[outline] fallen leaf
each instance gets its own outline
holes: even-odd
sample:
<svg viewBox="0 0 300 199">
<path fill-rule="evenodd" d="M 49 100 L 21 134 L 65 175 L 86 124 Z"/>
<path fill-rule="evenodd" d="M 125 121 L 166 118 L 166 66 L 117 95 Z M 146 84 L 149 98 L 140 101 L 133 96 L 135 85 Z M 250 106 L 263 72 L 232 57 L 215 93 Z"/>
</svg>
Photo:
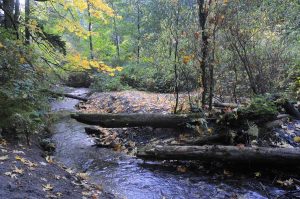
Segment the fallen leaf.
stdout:
<svg viewBox="0 0 300 199">
<path fill-rule="evenodd" d="M 47 179 L 45 178 L 41 178 L 42 181 L 47 182 Z"/>
<path fill-rule="evenodd" d="M 89 192 L 82 192 L 82 195 L 85 196 L 91 196 L 93 194 Z"/>
<path fill-rule="evenodd" d="M 13 150 L 13 153 L 16 154 L 21 154 L 25 155 L 25 152 L 16 150 Z"/>
<path fill-rule="evenodd" d="M 178 166 L 177 169 L 177 171 L 183 173 L 187 172 L 187 168 L 183 166 Z"/>
<path fill-rule="evenodd" d="M 46 166 L 47 166 L 47 163 L 43 162 L 38 162 L 41 164 L 39 165 Z"/>
<path fill-rule="evenodd" d="M 8 155 L 4 155 L 6 156 L 0 156 L 0 161 L 4 161 L 9 159 Z"/>
<path fill-rule="evenodd" d="M 294 182 L 293 179 L 290 178 L 290 179 L 284 181 L 278 180 L 277 179 L 277 183 L 281 185 L 282 186 L 289 186 L 293 185 Z"/>
<path fill-rule="evenodd" d="M 45 184 L 47 185 L 42 185 L 43 189 L 43 191 L 52 191 L 53 190 L 53 186 L 50 184 Z"/>
<path fill-rule="evenodd" d="M 70 174 L 73 174 L 74 172 L 71 168 L 67 168 L 69 169 L 64 170 Z"/>
<path fill-rule="evenodd" d="M 56 194 L 59 198 L 60 197 L 63 195 L 61 192 L 57 192 Z"/>
<path fill-rule="evenodd" d="M 24 170 L 23 169 L 19 169 L 19 168 L 15 166 L 14 170 L 12 171 L 15 173 L 19 174 L 23 174 Z"/>
<path fill-rule="evenodd" d="M 230 171 L 226 170 L 223 171 L 224 175 L 229 176 L 229 177 L 233 175 Z"/>
<path fill-rule="evenodd" d="M 34 167 L 38 166 L 37 165 L 37 164 L 30 161 L 17 155 L 16 157 L 15 155 L 15 159 L 30 167 L 31 170 L 34 170 Z"/>
<path fill-rule="evenodd" d="M 120 152 L 122 149 L 122 145 L 120 144 L 116 144 L 114 147 L 114 151 Z"/>
<path fill-rule="evenodd" d="M 254 173 L 255 177 L 261 177 L 261 173 L 260 172 L 256 172 Z"/>
<path fill-rule="evenodd" d="M 53 163 L 53 157 L 52 156 L 48 156 L 45 158 L 48 163 Z"/>
<path fill-rule="evenodd" d="M 5 172 L 4 175 L 9 176 L 12 178 L 18 179 L 17 178 L 16 174 L 15 174 L 11 172 Z"/>
<path fill-rule="evenodd" d="M 5 149 L 1 149 L 2 154 L 3 153 L 7 153 L 8 151 Z"/>
<path fill-rule="evenodd" d="M 90 176 L 86 173 L 77 173 L 76 176 L 83 180 L 87 180 L 89 177 Z"/>
<path fill-rule="evenodd" d="M 294 141 L 298 143 L 300 143 L 300 136 L 296 136 L 295 138 L 294 136 Z"/>
<path fill-rule="evenodd" d="M 55 179 L 58 180 L 62 179 L 61 178 L 61 176 L 57 175 L 55 175 Z"/>
<path fill-rule="evenodd" d="M 293 134 L 295 131 L 291 129 L 288 129 L 287 128 L 286 133 L 290 134 Z"/>
</svg>

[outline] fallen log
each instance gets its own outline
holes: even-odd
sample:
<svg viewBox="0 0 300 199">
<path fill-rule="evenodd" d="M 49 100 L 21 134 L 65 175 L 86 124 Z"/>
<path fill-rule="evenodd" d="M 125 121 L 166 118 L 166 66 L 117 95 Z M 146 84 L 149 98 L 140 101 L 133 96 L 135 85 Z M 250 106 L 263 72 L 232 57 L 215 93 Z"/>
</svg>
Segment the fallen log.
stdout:
<svg viewBox="0 0 300 199">
<path fill-rule="evenodd" d="M 47 89 L 43 89 L 39 91 L 46 93 L 47 93 L 54 96 L 55 97 L 64 97 L 68 98 L 75 99 L 86 102 L 87 100 L 88 102 L 88 98 L 83 97 L 71 94 L 58 92 L 56 91 L 52 91 Z"/>
<path fill-rule="evenodd" d="M 294 148 L 266 148 L 260 147 L 256 148 L 248 147 L 226 146 L 211 146 L 205 145 L 207 146 L 157 146 L 152 148 L 148 148 L 140 149 L 137 153 L 137 157 L 144 159 L 161 160 L 205 160 L 203 161 L 215 160 L 227 162 L 241 163 L 260 163 L 283 164 L 288 165 L 292 164 L 299 165 L 300 161 L 300 149 Z"/>
<path fill-rule="evenodd" d="M 111 128 L 135 127 L 148 126 L 159 128 L 172 128 L 183 127 L 189 124 L 191 125 L 199 123 L 199 114 L 180 114 L 176 115 L 172 114 L 141 114 L 137 113 L 129 114 L 86 114 L 78 113 L 76 114 L 72 114 L 71 117 L 79 122 L 91 125 L 97 125 L 102 127 Z"/>
<path fill-rule="evenodd" d="M 68 98 L 75 99 L 86 102 L 87 100 L 88 102 L 88 98 L 83 97 L 79 96 L 66 93 L 62 93 L 51 91 L 46 91 L 48 92 L 54 96 L 64 97 Z"/>
<path fill-rule="evenodd" d="M 230 108 L 236 108 L 240 106 L 238 104 L 230 103 L 225 103 L 215 102 L 214 101 L 213 106 L 223 108 L 229 107 Z"/>
<path fill-rule="evenodd" d="M 181 140 L 181 145 L 185 144 L 186 145 L 197 145 L 199 146 L 204 145 L 221 144 L 229 144 L 231 138 L 229 134 L 221 133 L 220 134 L 216 134 L 208 136 L 198 138 L 194 139 L 186 140 Z"/>
</svg>

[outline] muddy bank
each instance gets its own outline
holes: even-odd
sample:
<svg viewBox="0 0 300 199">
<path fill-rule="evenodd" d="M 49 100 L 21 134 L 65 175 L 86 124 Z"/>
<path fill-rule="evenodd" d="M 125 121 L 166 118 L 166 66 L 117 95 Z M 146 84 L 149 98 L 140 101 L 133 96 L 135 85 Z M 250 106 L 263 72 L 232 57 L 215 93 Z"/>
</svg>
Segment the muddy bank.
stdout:
<svg viewBox="0 0 300 199">
<path fill-rule="evenodd" d="M 38 147 L 37 142 L 33 142 L 32 146 L 28 147 L 24 145 L 14 145 L 6 143 L 4 140 L 1 140 L 0 149 L 0 198 L 33 198 L 63 198 L 74 199 L 76 198 L 81 199 L 86 196 L 103 197 L 101 186 L 96 186 L 86 183 L 85 180 L 80 177 L 76 177 L 76 173 L 73 173 L 70 169 L 43 157 L 45 153 Z"/>
</svg>

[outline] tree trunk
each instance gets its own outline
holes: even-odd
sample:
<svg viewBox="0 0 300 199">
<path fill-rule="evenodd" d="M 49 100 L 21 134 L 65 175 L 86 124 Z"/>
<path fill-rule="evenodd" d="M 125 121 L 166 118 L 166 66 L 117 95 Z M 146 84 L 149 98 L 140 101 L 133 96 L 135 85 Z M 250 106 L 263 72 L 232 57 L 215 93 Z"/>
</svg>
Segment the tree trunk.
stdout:
<svg viewBox="0 0 300 199">
<path fill-rule="evenodd" d="M 15 10 L 14 17 L 14 21 L 16 25 L 17 27 L 19 23 L 20 11 L 20 0 L 15 0 Z"/>
<path fill-rule="evenodd" d="M 12 0 L 3 0 L 3 4 L 4 16 L 4 24 L 5 28 L 13 28 L 13 17 L 14 5 L 14 1 Z"/>
<path fill-rule="evenodd" d="M 206 103 L 207 87 L 207 73 L 206 75 L 208 56 L 208 36 L 206 32 L 206 24 L 207 18 L 208 12 L 207 14 L 207 9 L 205 9 L 205 1 L 203 0 L 198 0 L 199 12 L 198 14 L 200 29 L 201 27 L 202 37 L 201 56 L 200 66 L 202 73 L 202 85 L 203 89 L 202 96 L 202 107 L 204 107 Z"/>
<path fill-rule="evenodd" d="M 139 65 L 140 61 L 140 46 L 141 40 L 140 42 L 141 38 L 141 21 L 140 0 L 137 0 L 137 29 L 138 33 L 137 40 L 137 62 Z"/>
<path fill-rule="evenodd" d="M 203 160 L 207 161 L 215 160 L 227 162 L 242 163 L 259 163 L 282 164 L 286 165 L 290 164 L 299 165 L 300 159 L 300 150 L 292 148 L 266 148 L 260 147 L 256 148 L 248 147 L 224 146 L 157 146 L 155 147 L 142 149 L 138 151 L 137 156 L 144 159 L 173 160 Z"/>
<path fill-rule="evenodd" d="M 116 16 L 114 16 L 113 19 L 114 35 L 115 39 L 114 37 L 116 47 L 117 55 L 118 60 L 120 60 L 120 39 L 118 31 L 117 23 L 116 18 Z M 111 2 L 111 8 L 115 11 L 116 11 L 113 0 Z"/>
<path fill-rule="evenodd" d="M 98 125 L 102 127 L 111 128 L 135 127 L 148 126 L 159 128 L 173 128 L 184 127 L 188 124 L 198 124 L 197 119 L 199 119 L 199 114 L 183 114 L 179 115 L 169 114 L 83 114 L 79 113 L 77 114 L 72 114 L 71 117 L 82 123 L 93 125 Z"/>
<path fill-rule="evenodd" d="M 30 44 L 30 34 L 28 26 L 29 25 L 30 13 L 30 0 L 25 0 L 25 44 L 28 45 Z"/>
<path fill-rule="evenodd" d="M 92 23 L 91 18 L 90 7 L 90 3 L 88 0 L 87 2 L 88 10 L 87 8 L 88 14 L 88 20 L 89 20 L 88 24 L 89 40 L 90 55 L 90 59 L 93 60 L 94 58 L 93 46 L 92 37 Z"/>
<path fill-rule="evenodd" d="M 176 12 L 176 19 L 175 26 L 176 30 L 175 37 L 174 61 L 174 66 L 175 86 L 175 92 L 176 98 L 174 110 L 174 114 L 178 113 L 177 112 L 178 105 L 179 101 L 179 94 L 178 77 L 178 68 L 177 64 L 178 58 L 178 48 L 179 42 L 178 29 L 177 31 L 179 24 L 179 20 L 180 8 L 179 1 L 177 7 L 178 8 Z"/>
</svg>

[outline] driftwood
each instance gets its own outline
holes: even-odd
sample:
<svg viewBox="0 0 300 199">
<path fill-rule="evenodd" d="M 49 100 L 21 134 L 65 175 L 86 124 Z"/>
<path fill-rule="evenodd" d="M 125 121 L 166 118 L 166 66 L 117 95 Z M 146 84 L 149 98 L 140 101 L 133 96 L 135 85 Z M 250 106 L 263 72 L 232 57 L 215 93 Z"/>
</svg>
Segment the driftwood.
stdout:
<svg viewBox="0 0 300 199">
<path fill-rule="evenodd" d="M 294 148 L 266 148 L 260 147 L 256 148 L 248 147 L 226 146 L 158 146 L 151 148 L 145 148 L 138 151 L 137 157 L 144 159 L 167 160 L 202 160 L 204 161 L 215 160 L 236 163 L 269 163 L 274 164 L 295 165 L 299 165 L 300 161 L 300 149 Z"/>
<path fill-rule="evenodd" d="M 135 127 L 148 126 L 159 128 L 170 128 L 183 127 L 189 124 L 198 124 L 199 114 L 181 114 L 177 115 L 171 114 L 83 114 L 79 113 L 77 114 L 72 114 L 71 117 L 82 123 L 93 125 L 97 125 L 102 127 L 111 128 Z"/>
</svg>

